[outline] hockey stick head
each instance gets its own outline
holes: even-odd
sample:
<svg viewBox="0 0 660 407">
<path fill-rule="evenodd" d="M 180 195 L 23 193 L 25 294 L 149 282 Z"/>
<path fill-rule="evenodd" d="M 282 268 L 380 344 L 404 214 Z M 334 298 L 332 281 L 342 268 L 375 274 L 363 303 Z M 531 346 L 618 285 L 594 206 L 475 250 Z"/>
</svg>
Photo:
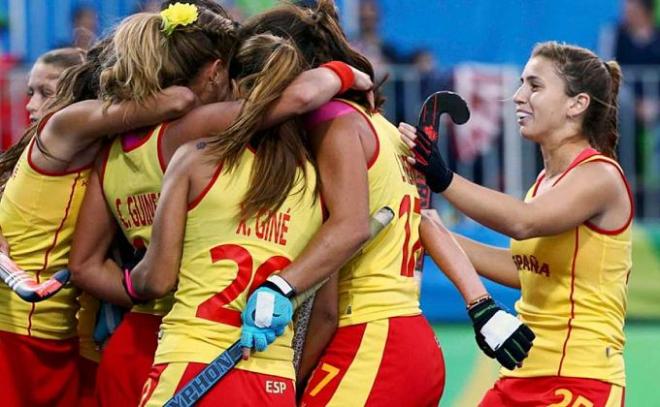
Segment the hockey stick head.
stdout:
<svg viewBox="0 0 660 407">
<path fill-rule="evenodd" d="M 4 253 L 0 253 L 0 276 L 5 283 L 23 300 L 29 302 L 38 302 L 50 298 L 62 288 L 70 280 L 70 273 L 68 269 L 62 269 L 57 272 L 49 279 L 42 283 L 38 283 L 27 273 L 23 270 Z"/>
<path fill-rule="evenodd" d="M 461 96 L 456 93 L 447 91 L 442 91 L 434 93 L 427 98 L 421 108 L 418 121 L 418 126 L 426 132 L 432 140 L 436 140 L 440 118 L 442 114 L 447 113 L 455 124 L 460 125 L 466 123 L 470 117 L 470 112 L 466 102 Z"/>
</svg>

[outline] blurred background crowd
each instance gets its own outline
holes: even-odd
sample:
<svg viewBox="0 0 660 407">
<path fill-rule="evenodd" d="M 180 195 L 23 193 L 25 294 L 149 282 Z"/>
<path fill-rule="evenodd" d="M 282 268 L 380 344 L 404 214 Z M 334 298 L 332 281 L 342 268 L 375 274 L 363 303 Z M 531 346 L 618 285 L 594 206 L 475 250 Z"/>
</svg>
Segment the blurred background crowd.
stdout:
<svg viewBox="0 0 660 407">
<path fill-rule="evenodd" d="M 540 154 L 519 136 L 512 97 L 518 85 L 521 70 L 535 42 L 557 40 L 590 48 L 606 59 L 616 59 L 624 69 L 624 85 L 620 94 L 620 128 L 619 159 L 631 183 L 636 201 L 636 216 L 629 310 L 628 338 L 629 404 L 635 406 L 653 405 L 650 367 L 660 362 L 660 355 L 641 352 L 636 356 L 637 349 L 656 348 L 660 330 L 660 138 L 660 0 L 497 0 L 337 0 L 343 26 L 353 45 L 370 58 L 380 79 L 385 79 L 386 115 L 391 121 L 416 123 L 418 111 L 425 97 L 437 90 L 455 90 L 467 100 L 473 114 L 469 123 L 459 127 L 445 125 L 441 130 L 440 146 L 457 172 L 482 184 L 522 197 L 541 167 Z M 123 17 L 134 12 L 160 9 L 159 0 L 0 0 L 0 148 L 5 149 L 20 137 L 27 122 L 26 103 L 26 77 L 31 64 L 43 51 L 69 45 L 86 48 Z M 492 383 L 493 366 L 483 368 L 477 351 L 460 345 L 468 325 L 437 329 L 447 357 L 448 372 L 455 363 L 457 373 L 448 375 L 447 392 L 448 405 L 469 405 L 469 394 L 482 383 Z M 436 322 L 459 321 L 466 317 L 460 299 L 448 282 L 426 261 L 422 286 L 422 308 L 429 319 Z M 459 232 L 494 245 L 508 245 L 505 238 L 458 216 L 437 196 L 432 203 Z M 239 20 L 274 5 L 276 0 L 218 0 Z M 500 300 L 511 305 L 519 294 L 513 290 L 488 286 Z M 450 350 L 455 337 L 456 353 Z M 476 362 L 464 363 L 465 358 Z"/>
</svg>

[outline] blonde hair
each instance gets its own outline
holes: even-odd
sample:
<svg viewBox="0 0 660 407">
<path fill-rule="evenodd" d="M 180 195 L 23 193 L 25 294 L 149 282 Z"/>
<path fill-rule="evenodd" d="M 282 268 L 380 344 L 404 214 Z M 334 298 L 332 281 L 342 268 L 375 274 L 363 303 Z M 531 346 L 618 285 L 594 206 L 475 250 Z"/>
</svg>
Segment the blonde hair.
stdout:
<svg viewBox="0 0 660 407">
<path fill-rule="evenodd" d="M 582 125 L 582 128 L 592 146 L 605 155 L 612 158 L 616 158 L 616 147 L 619 139 L 618 126 L 618 95 L 623 73 L 618 63 L 614 60 L 605 62 L 591 51 L 581 47 L 558 43 L 553 41 L 537 44 L 532 52 L 532 57 L 543 57 L 553 62 L 559 75 L 564 81 L 566 94 L 571 97 L 583 92 L 588 93 L 592 101 L 587 109 Z"/>
<path fill-rule="evenodd" d="M 256 157 L 250 180 L 250 188 L 242 203 L 242 216 L 249 217 L 264 209 L 276 210 L 281 206 L 298 180 L 298 169 L 302 170 L 302 175 L 306 180 L 305 163 L 313 161 L 305 138 L 305 134 L 296 119 L 292 119 L 266 130 L 258 130 L 267 111 L 282 94 L 285 89 L 303 70 L 303 61 L 296 47 L 285 39 L 268 34 L 261 34 L 249 38 L 241 46 L 231 64 L 237 73 L 239 95 L 243 96 L 245 101 L 239 116 L 231 126 L 212 140 L 208 154 L 216 161 L 223 162 L 228 171 L 232 171 L 238 164 L 241 156 L 250 143 L 256 146 Z"/>
<path fill-rule="evenodd" d="M 187 85 L 206 63 L 219 59 L 226 64 L 231 58 L 237 43 L 235 23 L 225 15 L 214 13 L 205 8 L 199 7 L 197 20 L 192 24 L 177 27 L 167 37 L 161 30 L 163 21 L 160 13 L 140 13 L 129 16 L 120 23 L 116 30 L 114 42 L 116 61 L 105 68 L 101 75 L 101 89 L 104 99 L 114 102 L 125 100 L 143 101 L 166 87 L 174 85 Z"/>
</svg>

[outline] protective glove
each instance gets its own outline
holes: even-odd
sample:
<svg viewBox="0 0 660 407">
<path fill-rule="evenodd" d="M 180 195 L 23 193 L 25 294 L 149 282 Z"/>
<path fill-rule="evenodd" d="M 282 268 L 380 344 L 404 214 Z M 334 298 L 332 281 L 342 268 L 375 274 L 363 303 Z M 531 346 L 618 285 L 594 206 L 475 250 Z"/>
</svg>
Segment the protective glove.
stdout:
<svg viewBox="0 0 660 407">
<path fill-rule="evenodd" d="M 416 132 L 415 145 L 412 149 L 416 163 L 412 166 L 425 176 L 426 182 L 429 187 L 433 192 L 440 193 L 447 189 L 453 179 L 453 172 L 449 169 L 439 151 L 437 145 L 422 129 L 415 127 Z"/>
<path fill-rule="evenodd" d="M 97 345 L 101 346 L 107 341 L 117 328 L 123 317 L 126 310 L 123 308 L 105 301 L 101 301 L 93 334 L 93 339 Z"/>
<path fill-rule="evenodd" d="M 535 336 L 533 332 L 517 318 L 499 307 L 492 298 L 486 298 L 468 309 L 468 313 L 472 321 L 477 343 L 484 353 L 491 358 L 495 358 L 501 365 L 510 370 L 522 366 L 522 361 L 527 357 Z"/>
<path fill-rule="evenodd" d="M 251 294 L 242 313 L 242 319 L 243 323 L 241 335 L 241 346 L 245 348 L 253 348 L 258 351 L 264 351 L 277 337 L 282 335 L 292 320 L 294 308 L 291 300 L 295 295 L 295 290 L 282 278 L 276 275 L 272 275 Z"/>
</svg>

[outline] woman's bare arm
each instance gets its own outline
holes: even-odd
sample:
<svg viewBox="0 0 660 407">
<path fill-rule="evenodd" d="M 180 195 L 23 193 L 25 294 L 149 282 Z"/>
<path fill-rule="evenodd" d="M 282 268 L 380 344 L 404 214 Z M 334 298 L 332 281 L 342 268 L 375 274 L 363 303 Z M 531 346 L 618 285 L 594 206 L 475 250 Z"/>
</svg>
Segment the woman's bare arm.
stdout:
<svg viewBox="0 0 660 407">
<path fill-rule="evenodd" d="M 341 82 L 338 76 L 327 68 L 316 68 L 301 73 L 283 92 L 266 114 L 262 123 L 262 128 L 268 128 L 305 113 L 315 110 L 333 98 L 341 88 Z M 211 136 L 227 129 L 239 115 L 244 101 L 237 101 L 226 101 L 199 106 L 186 115 L 170 124 L 163 145 L 163 157 L 167 163 L 178 147 L 192 140 Z M 364 90 L 370 89 L 373 85 L 368 75 L 353 68 L 356 79 L 353 89 Z"/>
<path fill-rule="evenodd" d="M 488 294 L 475 269 L 465 253 L 450 233 L 442 223 L 437 213 L 433 210 L 426 210 L 422 212 L 422 221 L 420 227 L 420 237 L 423 245 L 434 261 L 439 266 L 442 271 L 452 282 L 454 286 L 458 289 L 467 305 L 474 300 Z"/>
<path fill-rule="evenodd" d="M 69 268 L 72 274 L 73 283 L 95 297 L 121 306 L 130 307 L 132 303 L 122 286 L 122 273 L 120 268 L 113 260 L 108 258 L 108 252 L 117 230 L 117 226 L 104 198 L 98 172 L 96 169 L 91 174 L 76 225 L 71 252 L 69 258 Z"/>
<path fill-rule="evenodd" d="M 190 185 L 190 169 L 195 160 L 192 147 L 188 145 L 179 149 L 172 159 L 163 179 L 163 185 L 152 229 L 151 242 L 144 257 L 132 271 L 130 276 L 137 295 L 141 298 L 146 299 L 160 298 L 170 292 L 176 285 L 180 266 L 188 207 L 188 201 Z"/>
<path fill-rule="evenodd" d="M 308 325 L 304 346 L 297 377 L 298 383 L 298 387 L 303 389 L 312 371 L 316 366 L 323 352 L 330 341 L 336 330 L 338 322 L 338 276 L 336 272 L 330 278 L 316 294 Z"/>
</svg>

